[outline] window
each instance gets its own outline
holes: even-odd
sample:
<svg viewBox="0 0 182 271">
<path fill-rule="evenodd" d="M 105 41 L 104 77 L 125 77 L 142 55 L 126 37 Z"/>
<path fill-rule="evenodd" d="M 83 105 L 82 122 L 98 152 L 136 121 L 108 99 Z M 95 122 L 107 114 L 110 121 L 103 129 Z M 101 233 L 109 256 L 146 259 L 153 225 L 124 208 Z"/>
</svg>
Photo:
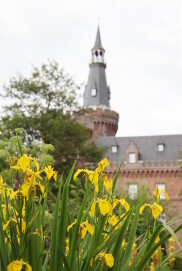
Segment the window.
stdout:
<svg viewBox="0 0 182 271">
<path fill-rule="evenodd" d="M 158 184 L 158 187 L 161 193 L 160 194 L 160 200 L 165 200 L 165 184 Z"/>
<path fill-rule="evenodd" d="M 94 97 L 95 97 L 97 93 L 96 89 L 91 89 L 91 96 Z"/>
<path fill-rule="evenodd" d="M 129 163 L 135 163 L 136 161 L 136 154 L 134 153 L 129 153 Z"/>
<path fill-rule="evenodd" d="M 137 196 L 137 184 L 130 184 L 129 187 L 129 192 L 128 190 L 130 199 L 132 199 L 132 200 L 136 198 Z"/>
<path fill-rule="evenodd" d="M 112 153 L 117 153 L 118 149 L 118 146 L 117 145 L 113 145 L 112 148 Z"/>
<path fill-rule="evenodd" d="M 158 151 L 160 152 L 164 151 L 164 144 L 158 144 L 157 147 Z"/>
</svg>

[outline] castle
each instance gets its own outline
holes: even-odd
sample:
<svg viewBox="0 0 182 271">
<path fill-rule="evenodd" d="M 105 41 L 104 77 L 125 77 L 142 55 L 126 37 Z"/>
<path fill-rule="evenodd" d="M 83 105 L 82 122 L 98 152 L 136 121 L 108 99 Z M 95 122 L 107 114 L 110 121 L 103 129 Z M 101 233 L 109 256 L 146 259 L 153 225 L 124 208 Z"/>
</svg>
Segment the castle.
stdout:
<svg viewBox="0 0 182 271">
<path fill-rule="evenodd" d="M 89 65 L 90 69 L 88 80 L 84 94 L 84 107 L 88 110 L 79 118 L 79 122 L 85 125 L 90 134 L 90 142 L 94 142 L 97 146 L 108 148 L 105 155 L 111 164 L 107 171 L 108 177 L 112 179 L 118 170 L 119 165 L 122 159 L 122 166 L 118 177 L 117 188 L 122 194 L 127 192 L 131 199 L 135 199 L 140 192 L 143 186 L 146 185 L 150 196 L 158 183 L 160 190 L 168 192 L 170 200 L 169 204 L 165 200 L 164 192 L 160 196 L 166 206 L 166 208 L 161 218 L 163 222 L 173 216 L 181 214 L 182 206 L 182 177 L 179 165 L 180 155 L 179 153 L 182 149 L 182 135 L 161 135 L 155 136 L 115 137 L 118 127 L 119 117 L 118 113 L 110 109 L 110 89 L 107 85 L 106 74 L 105 75 L 106 64 L 104 56 L 105 51 L 102 45 L 99 27 L 98 27 L 95 44 L 91 51 L 91 61 Z"/>
</svg>

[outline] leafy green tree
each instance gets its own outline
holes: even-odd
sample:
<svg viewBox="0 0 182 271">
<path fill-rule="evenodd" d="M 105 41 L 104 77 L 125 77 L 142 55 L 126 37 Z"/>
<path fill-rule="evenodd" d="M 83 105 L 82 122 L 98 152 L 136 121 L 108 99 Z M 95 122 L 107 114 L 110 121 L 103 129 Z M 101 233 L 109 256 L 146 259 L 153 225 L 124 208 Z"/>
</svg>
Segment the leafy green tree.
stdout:
<svg viewBox="0 0 182 271">
<path fill-rule="evenodd" d="M 5 93 L 4 98 L 7 100 L 11 100 L 11 104 L 4 107 L 4 115 L 1 122 L 2 128 L 2 133 L 5 138 L 9 138 L 14 135 L 14 132 L 17 127 L 21 127 L 24 129 L 25 133 L 22 138 L 27 147 L 31 148 L 35 142 L 43 141 L 44 143 L 53 145 L 55 150 L 53 154 L 55 162 L 54 165 L 55 169 L 62 173 L 67 171 L 76 159 L 79 161 L 79 164 L 83 164 L 83 162 L 98 162 L 103 153 L 103 150 L 99 149 L 94 145 L 87 145 L 87 141 L 89 136 L 85 127 L 77 123 L 74 117 L 74 111 L 79 110 L 78 95 L 80 88 L 74 81 L 72 77 L 64 72 L 55 61 L 50 61 L 46 64 L 42 64 L 40 68 L 34 67 L 32 72 L 29 77 L 20 76 L 11 78 L 8 86 L 3 87 Z"/>
<path fill-rule="evenodd" d="M 24 130 L 21 128 L 17 128 L 15 131 L 17 135 L 16 136 L 12 136 L 9 140 L 6 139 L 1 136 L 0 143 L 0 175 L 7 180 L 10 180 L 12 176 L 10 176 L 10 172 L 8 164 L 14 159 L 20 156 L 19 149 L 18 140 L 20 144 L 23 152 L 24 153 L 25 153 L 32 156 L 33 157 L 38 157 L 38 160 L 41 167 L 45 167 L 49 165 L 53 165 L 54 163 L 54 159 L 52 155 L 54 151 L 54 146 L 50 144 L 46 144 L 42 142 L 38 144 L 32 144 L 31 148 L 25 146 L 22 142 L 21 138 L 24 134 Z"/>
</svg>

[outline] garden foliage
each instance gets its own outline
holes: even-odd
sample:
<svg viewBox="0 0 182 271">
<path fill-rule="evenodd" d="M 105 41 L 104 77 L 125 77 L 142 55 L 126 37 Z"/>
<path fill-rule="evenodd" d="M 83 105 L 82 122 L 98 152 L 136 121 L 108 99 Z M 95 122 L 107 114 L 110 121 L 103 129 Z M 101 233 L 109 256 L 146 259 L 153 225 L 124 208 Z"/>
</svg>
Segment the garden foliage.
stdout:
<svg viewBox="0 0 182 271">
<path fill-rule="evenodd" d="M 10 159 L 11 185 L 7 185 L 6 180 L 1 177 L 0 182 L 0 260 L 0 271 L 24 270 L 42 271 L 46 270 L 57 271 L 65 270 L 84 271 L 90 270 L 137 271 L 145 270 L 149 271 L 156 270 L 163 271 L 168 266 L 172 270 L 175 256 L 181 249 L 174 251 L 174 241 L 179 245 L 176 233 L 182 228 L 182 224 L 173 231 L 170 226 L 177 220 L 169 221 L 167 225 L 156 225 L 156 220 L 163 210 L 160 200 L 160 191 L 157 187 L 153 193 L 153 204 L 145 204 L 145 192 L 144 190 L 139 201 L 131 208 L 128 203 L 123 197 L 115 197 L 114 192 L 120 168 L 113 180 L 108 180 L 104 169 L 110 164 L 106 158 L 99 162 L 97 168 L 93 171 L 86 169 L 79 169 L 74 174 L 74 164 L 66 180 L 62 177 L 60 183 L 53 218 L 49 219 L 47 201 L 47 193 L 49 189 L 49 182 L 57 182 L 57 172 L 50 166 L 40 167 L 37 159 L 21 153 L 21 157 L 14 157 Z M 69 193 L 69 186 L 72 179 L 76 182 L 85 182 L 85 193 L 76 220 L 68 214 Z M 142 217 L 145 208 L 145 214 L 153 217 L 153 224 L 141 236 L 136 237 L 137 228 L 141 215 Z M 170 254 L 164 258 L 161 247 L 169 239 L 170 249 Z M 51 233 L 45 231 L 45 223 L 50 222 Z M 162 234 L 167 229 L 168 233 Z"/>
</svg>

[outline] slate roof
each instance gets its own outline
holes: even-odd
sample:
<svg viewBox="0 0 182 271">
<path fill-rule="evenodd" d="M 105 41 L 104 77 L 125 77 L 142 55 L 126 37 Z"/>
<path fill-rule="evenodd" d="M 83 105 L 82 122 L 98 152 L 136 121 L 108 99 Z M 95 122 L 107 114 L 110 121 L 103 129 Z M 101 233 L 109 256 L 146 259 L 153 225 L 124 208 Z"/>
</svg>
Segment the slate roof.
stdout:
<svg viewBox="0 0 182 271">
<path fill-rule="evenodd" d="M 98 25 L 98 27 L 96 37 L 95 44 L 93 48 L 91 49 L 94 50 L 100 49 L 104 51 L 105 51 L 103 47 L 102 46 L 100 33 L 100 29 Z"/>
<path fill-rule="evenodd" d="M 109 108 L 110 106 L 110 101 L 109 103 L 110 97 L 110 89 L 107 85 L 106 73 L 105 72 L 106 65 L 104 61 L 105 60 L 100 60 L 100 62 L 91 62 L 89 75 L 88 82 L 85 88 L 84 95 L 84 107 L 96 106 L 104 106 Z M 95 45 L 93 49 L 91 50 L 98 49 L 102 49 L 104 50 L 101 43 L 100 33 L 99 26 L 97 32 Z M 91 96 L 91 91 L 92 89 L 96 89 L 96 96 Z"/>
<path fill-rule="evenodd" d="M 92 64 L 92 66 L 90 69 L 88 81 L 87 85 L 85 89 L 84 96 L 84 106 L 88 107 L 89 106 L 98 106 L 105 105 L 106 107 L 110 107 L 109 103 L 110 95 L 110 90 L 108 86 L 107 85 L 105 70 L 105 67 L 103 66 L 99 63 L 98 64 L 96 63 L 97 64 Z M 92 97 L 91 93 L 91 89 L 96 89 L 97 93 L 95 97 Z"/>
<path fill-rule="evenodd" d="M 179 160 L 179 150 L 182 150 L 182 135 L 162 135 L 160 136 L 148 136 L 126 137 L 116 137 L 112 136 L 104 137 L 100 137 L 96 139 L 95 144 L 100 147 L 108 147 L 106 154 L 106 156 L 111 163 L 114 162 L 119 163 L 123 157 L 126 162 L 126 149 L 132 140 L 137 146 L 139 150 L 139 160 L 145 161 L 148 160 L 148 161 L 155 160 L 153 161 L 162 160 L 160 161 L 168 160 L 166 161 L 173 160 Z M 161 152 L 157 151 L 157 144 L 164 144 L 164 151 Z M 111 149 L 113 145 L 118 145 L 118 153 L 112 153 Z"/>
</svg>

